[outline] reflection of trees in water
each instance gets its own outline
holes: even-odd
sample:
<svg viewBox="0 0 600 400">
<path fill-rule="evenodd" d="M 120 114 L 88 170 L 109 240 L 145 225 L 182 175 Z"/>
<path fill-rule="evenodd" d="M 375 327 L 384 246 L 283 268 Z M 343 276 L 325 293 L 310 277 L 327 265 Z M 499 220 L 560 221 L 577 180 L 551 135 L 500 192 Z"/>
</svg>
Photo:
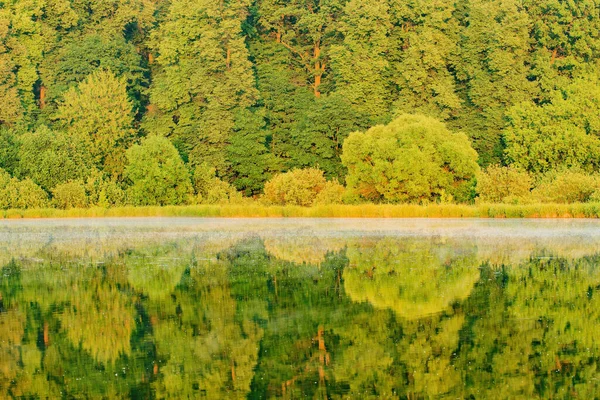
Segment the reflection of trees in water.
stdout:
<svg viewBox="0 0 600 400">
<path fill-rule="evenodd" d="M 489 248 L 439 239 L 426 240 L 386 238 L 348 241 L 347 248 L 327 253 L 315 263 L 298 263 L 267 250 L 264 242 L 257 238 L 234 244 L 200 243 L 196 240 L 134 248 L 106 258 L 103 264 L 81 264 L 68 255 L 37 253 L 37 257 L 7 264 L 0 275 L 0 397 L 187 398 L 398 398 L 494 398 L 500 395 L 513 398 L 593 398 L 600 390 L 595 383 L 598 377 L 600 304 L 598 257 L 561 258 L 537 251 L 520 265 L 504 266 L 497 264 Z M 479 266 L 483 258 L 491 259 L 490 265 Z M 333 249 L 324 242 L 320 248 Z"/>
<path fill-rule="evenodd" d="M 452 302 L 466 299 L 479 277 L 477 266 L 476 251 L 472 249 L 465 253 L 453 254 L 448 247 L 440 246 L 439 242 L 428 240 L 415 240 L 407 239 L 400 241 L 390 238 L 385 238 L 366 245 L 364 243 L 350 244 L 347 253 L 349 260 L 349 267 L 344 270 L 344 284 L 346 292 L 354 301 L 362 302 L 367 301 L 375 307 L 392 309 L 398 316 L 409 319 L 419 318 L 446 310 Z"/>
<path fill-rule="evenodd" d="M 25 314 L 18 310 L 10 310 L 0 313 L 0 393 L 2 398 L 9 398 L 7 389 L 11 386 L 11 382 L 16 382 L 20 368 L 20 351 L 19 347 L 21 346 L 24 333 L 25 323 Z"/>
<path fill-rule="evenodd" d="M 154 384 L 158 398 L 192 398 L 200 396 L 217 399 L 226 398 L 243 398 L 247 396 L 258 356 L 259 343 L 264 331 L 252 318 L 264 315 L 264 307 L 261 303 L 245 304 L 244 316 L 238 312 L 236 301 L 232 298 L 229 286 L 227 265 L 221 262 L 209 263 L 203 262 L 189 269 L 185 278 L 180 285 L 173 293 L 172 301 L 167 308 L 163 304 L 149 305 L 154 314 L 153 323 L 154 338 L 157 346 L 158 366 L 155 371 L 160 377 Z"/>
<path fill-rule="evenodd" d="M 300 264 L 306 264 L 319 265 L 324 261 L 328 252 L 337 252 L 344 248 L 346 244 L 346 238 L 340 237 L 296 236 L 292 235 L 274 236 L 266 235 L 264 239 L 264 246 L 267 252 L 274 257 L 280 260 Z"/>
<path fill-rule="evenodd" d="M 466 311 L 473 316 L 472 322 L 463 329 L 464 342 L 459 353 L 458 366 L 466 372 L 465 380 L 479 383 L 478 387 L 465 388 L 465 395 L 478 393 L 483 396 L 492 396 L 500 390 L 508 397 L 594 398 L 600 391 L 598 379 L 600 342 L 600 297 L 597 292 L 600 282 L 599 257 L 587 257 L 571 260 L 546 256 L 542 254 L 511 268 L 505 268 L 502 272 L 487 270 L 473 295 L 465 305 Z"/>
<path fill-rule="evenodd" d="M 131 352 L 130 340 L 134 325 L 134 312 L 131 300 L 117 288 L 117 282 L 102 278 L 97 270 L 94 275 L 89 277 L 89 281 L 78 282 L 68 286 L 68 304 L 59 318 L 62 329 L 67 332 L 67 336 L 72 342 L 75 347 L 81 346 L 81 348 L 89 352 L 94 359 L 102 363 L 114 363 L 120 356 L 129 356 Z"/>
</svg>

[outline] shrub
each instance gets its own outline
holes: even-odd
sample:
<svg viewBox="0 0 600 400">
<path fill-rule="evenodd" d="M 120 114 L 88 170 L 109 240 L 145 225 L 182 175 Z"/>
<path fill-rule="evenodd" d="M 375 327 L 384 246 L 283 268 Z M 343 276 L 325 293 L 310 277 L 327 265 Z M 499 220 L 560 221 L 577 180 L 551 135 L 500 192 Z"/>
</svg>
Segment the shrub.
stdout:
<svg viewBox="0 0 600 400">
<path fill-rule="evenodd" d="M 568 203 L 587 202 L 594 199 L 593 195 L 600 187 L 600 181 L 598 176 L 587 174 L 578 170 L 565 170 L 563 171 L 550 173 L 543 177 L 539 185 L 534 189 L 533 194 L 534 198 L 541 202 L 562 203 Z"/>
<path fill-rule="evenodd" d="M 309 206 L 313 204 L 317 196 L 324 188 L 326 184 L 326 180 L 321 170 L 312 168 L 306 169 L 295 169 L 286 173 L 277 174 L 269 181 L 265 184 L 264 193 L 264 199 L 267 203 L 279 205 L 292 205 Z"/>
<path fill-rule="evenodd" d="M 17 199 L 11 208 L 27 209 L 34 208 L 44 208 L 49 206 L 48 193 L 30 179 L 26 178 L 16 184 L 17 188 Z"/>
<path fill-rule="evenodd" d="M 148 205 L 177 205 L 185 203 L 193 192 L 188 171 L 176 149 L 168 139 L 160 136 L 149 136 L 139 145 L 132 146 L 126 153 L 128 162 L 124 175 L 133 183 L 128 190 L 128 200 L 131 204 L 143 206 Z"/>
<path fill-rule="evenodd" d="M 531 175 L 525 171 L 516 168 L 512 166 L 504 167 L 495 165 L 487 168 L 480 176 L 477 183 L 477 191 L 480 200 L 487 202 L 496 203 L 516 202 L 529 196 L 533 183 Z"/>
<path fill-rule="evenodd" d="M 95 170 L 86 182 L 85 188 L 88 196 L 89 205 L 102 207 L 105 208 L 122 206 L 125 202 L 125 193 L 118 183 L 113 180 L 107 179 L 99 171 Z"/>
<path fill-rule="evenodd" d="M 18 209 L 43 208 L 48 206 L 48 194 L 41 188 L 28 178 L 21 181 L 15 178 L 11 178 L 9 174 L 0 169 L 0 209 Z"/>
<path fill-rule="evenodd" d="M 345 188 L 340 184 L 336 181 L 330 181 L 325 184 L 323 188 L 317 195 L 313 203 L 314 204 L 324 205 L 333 204 L 342 204 L 345 193 Z"/>
<path fill-rule="evenodd" d="M 86 146 L 75 137 L 69 137 L 63 133 L 53 131 L 42 125 L 34 132 L 25 133 L 20 139 L 21 143 L 19 154 L 18 175 L 30 177 L 37 184 L 48 191 L 59 184 L 74 180 L 85 180 L 89 174 L 92 163 L 91 156 Z"/>
<path fill-rule="evenodd" d="M 52 191 L 54 205 L 58 208 L 63 209 L 80 208 L 84 208 L 88 206 L 88 199 L 83 181 L 77 180 L 57 185 Z"/>
<path fill-rule="evenodd" d="M 364 199 L 372 201 L 403 202 L 414 202 L 425 203 L 451 197 L 458 201 L 469 201 L 473 179 L 478 175 L 477 154 L 464 134 L 450 132 L 444 124 L 432 118 L 421 115 L 402 115 L 386 126 L 376 126 L 364 132 L 354 132 L 345 141 L 343 147 L 342 162 L 348 169 L 347 182 L 349 190 L 355 192 Z"/>
<path fill-rule="evenodd" d="M 215 169 L 210 167 L 206 164 L 202 164 L 195 169 L 193 176 L 194 189 L 196 194 L 194 202 L 200 204 L 234 203 L 238 203 L 242 201 L 242 194 L 235 189 L 232 185 L 220 179 L 215 176 Z"/>
</svg>

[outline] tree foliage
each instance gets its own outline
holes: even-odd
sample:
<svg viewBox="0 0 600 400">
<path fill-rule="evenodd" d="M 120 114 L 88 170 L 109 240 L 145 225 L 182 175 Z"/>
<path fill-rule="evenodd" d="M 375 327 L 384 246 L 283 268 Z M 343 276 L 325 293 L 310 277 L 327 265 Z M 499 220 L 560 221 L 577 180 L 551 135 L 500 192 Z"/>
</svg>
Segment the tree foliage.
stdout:
<svg viewBox="0 0 600 400">
<path fill-rule="evenodd" d="M 111 72 L 100 70 L 88 76 L 86 80 L 78 85 L 77 89 L 73 88 L 65 93 L 63 102 L 59 105 L 56 118 L 71 137 L 76 139 L 90 152 L 96 165 L 115 177 L 120 177 L 124 167 L 124 152 L 130 142 L 133 135 L 133 124 L 132 105 L 127 94 L 125 80 L 116 78 Z"/>
<path fill-rule="evenodd" d="M 185 203 L 192 192 L 189 172 L 183 162 L 176 149 L 167 138 L 156 136 L 151 136 L 143 140 L 141 144 L 132 146 L 127 152 L 127 165 L 125 171 L 125 175 L 132 183 L 128 190 L 128 200 L 135 205 L 176 205 Z"/>
<path fill-rule="evenodd" d="M 535 0 L 259 0 L 8 0 L 0 3 L 0 167 L 21 180 L 28 178 L 48 192 L 69 180 L 82 180 L 92 204 L 123 204 L 122 194 L 132 182 L 124 176 L 127 150 L 142 138 L 155 135 L 167 138 L 176 148 L 188 171 L 209 164 L 219 181 L 214 199 L 232 198 L 229 184 L 248 198 L 261 196 L 266 182 L 278 173 L 299 169 L 319 168 L 327 179 L 354 182 L 342 160 L 344 144 L 351 132 L 364 131 L 411 113 L 434 118 L 469 137 L 481 167 L 503 165 L 526 171 L 538 183 L 545 175 L 571 168 L 592 175 L 600 172 L 598 104 L 600 60 L 600 6 L 597 1 Z M 363 195 L 347 192 L 346 199 L 380 201 L 464 201 L 475 197 L 473 186 L 449 183 L 448 174 L 438 174 L 443 183 L 435 183 L 435 170 L 421 165 L 420 154 L 405 154 L 404 173 L 425 176 L 416 187 L 399 189 L 398 177 L 374 176 L 381 188 L 374 190 L 375 181 L 361 188 Z M 87 180 L 96 173 L 93 186 L 104 185 L 103 195 L 93 194 Z"/>
<path fill-rule="evenodd" d="M 91 154 L 87 152 L 85 144 L 80 141 L 78 137 L 70 137 L 63 132 L 50 130 L 47 126 L 41 126 L 34 132 L 25 133 L 20 139 L 18 174 L 23 177 L 29 177 L 37 184 L 48 191 L 52 189 L 57 185 L 71 180 L 84 179 L 88 176 L 93 165 Z"/>
<path fill-rule="evenodd" d="M 479 172 L 477 162 L 477 154 L 471 147 L 465 134 L 450 132 L 444 124 L 424 115 L 402 115 L 387 125 L 380 125 L 363 132 L 353 132 L 344 143 L 343 162 L 348 169 L 347 183 L 349 188 L 366 200 L 394 202 L 405 201 L 414 202 L 437 201 L 448 195 L 455 196 L 458 201 L 467 201 L 468 187 Z"/>
<path fill-rule="evenodd" d="M 48 195 L 44 190 L 34 183 L 31 179 L 27 178 L 21 181 L 16 178 L 10 176 L 7 172 L 0 168 L 0 209 L 17 209 L 40 208 L 44 208 L 48 206 Z"/>
<path fill-rule="evenodd" d="M 548 102 L 537 104 L 530 102 L 522 103 L 513 107 L 508 114 L 509 121 L 505 134 L 507 160 L 516 166 L 536 174 L 544 173 L 554 169 L 578 167 L 588 171 L 597 171 L 600 151 L 600 120 L 597 115 L 600 108 L 600 84 L 595 77 L 579 78 L 563 89 L 553 91 Z"/>
<path fill-rule="evenodd" d="M 480 200 L 485 202 L 498 203 L 514 201 L 519 201 L 529 196 L 533 185 L 533 181 L 530 174 L 511 166 L 503 167 L 496 165 L 492 165 L 482 172 L 477 181 L 477 191 Z"/>
<path fill-rule="evenodd" d="M 318 196 L 326 186 L 326 180 L 321 170 L 312 168 L 307 169 L 295 169 L 286 173 L 277 174 L 265 184 L 264 195 L 264 199 L 269 203 L 279 205 L 290 205 L 309 206 L 313 204 Z"/>
</svg>

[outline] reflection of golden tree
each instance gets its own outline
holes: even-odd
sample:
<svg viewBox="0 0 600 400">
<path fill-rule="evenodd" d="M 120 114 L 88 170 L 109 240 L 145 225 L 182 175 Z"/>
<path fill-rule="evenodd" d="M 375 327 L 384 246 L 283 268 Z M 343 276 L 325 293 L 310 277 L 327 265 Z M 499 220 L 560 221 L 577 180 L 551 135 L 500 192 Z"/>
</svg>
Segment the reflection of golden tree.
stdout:
<svg viewBox="0 0 600 400">
<path fill-rule="evenodd" d="M 345 247 L 345 238 L 334 238 L 310 236 L 295 236 L 289 235 L 287 236 L 266 236 L 264 239 L 264 245 L 267 252 L 279 260 L 302 264 L 320 265 L 325 259 L 328 252 L 335 252 Z"/>
<path fill-rule="evenodd" d="M 162 398 L 192 398 L 200 396 L 217 399 L 228 398 L 245 398 L 249 392 L 254 368 L 258 359 L 258 347 L 264 331 L 252 319 L 253 315 L 264 315 L 264 304 L 246 302 L 244 313 L 239 315 L 235 301 L 231 296 L 227 280 L 227 268 L 222 264 L 203 263 L 191 271 L 190 282 L 194 283 L 184 290 L 175 292 L 177 300 L 171 311 L 161 308 L 154 319 L 154 331 L 159 357 L 164 357 L 165 363 L 154 371 L 162 377 L 155 385 L 157 395 Z"/>
<path fill-rule="evenodd" d="M 458 347 L 459 337 L 459 332 L 463 326 L 465 320 L 464 315 L 456 314 L 448 317 L 440 315 L 436 315 L 420 321 L 412 321 L 405 326 L 406 332 L 405 340 L 399 345 L 400 357 L 408 372 L 409 384 L 407 398 L 436 398 L 440 396 L 450 394 L 461 382 L 461 373 L 452 364 L 452 356 Z"/>
<path fill-rule="evenodd" d="M 353 301 L 368 302 L 377 308 L 388 308 L 394 310 L 398 315 L 408 319 L 418 318 L 443 311 L 454 301 L 466 299 L 480 276 L 474 250 L 466 254 L 454 254 L 449 247 L 441 247 L 431 240 L 401 240 L 386 238 L 372 243 L 350 244 L 347 253 L 351 265 L 344 270 L 344 284 L 346 292 Z"/>
<path fill-rule="evenodd" d="M 104 280 L 96 270 L 89 282 L 83 281 L 74 281 L 68 288 L 68 296 L 69 306 L 60 317 L 62 327 L 66 332 L 68 337 L 75 346 L 80 346 L 87 351 L 99 362 L 113 362 L 121 356 L 131 354 L 130 339 L 135 325 L 131 301 L 117 289 L 115 280 L 111 279 Z"/>
<path fill-rule="evenodd" d="M 506 340 L 508 353 L 511 353 L 512 346 L 523 346 L 512 342 L 524 342 L 528 344 L 527 348 L 515 349 L 521 354 L 519 358 L 526 356 L 531 369 L 539 371 L 538 382 L 543 382 L 550 387 L 554 386 L 550 392 L 563 397 L 593 398 L 600 392 L 600 382 L 596 379 L 598 375 L 596 363 L 590 363 L 590 358 L 596 357 L 600 349 L 600 297 L 597 292 L 600 282 L 600 270 L 598 266 L 598 257 L 570 260 L 548 257 L 540 257 L 511 270 L 509 275 L 512 283 L 508 285 L 507 294 L 511 300 L 511 317 L 518 321 L 519 339 Z M 536 351 L 537 343 L 543 343 L 544 352 Z M 496 364 L 497 369 L 503 372 L 504 365 Z"/>
<path fill-rule="evenodd" d="M 381 311 L 364 312 L 347 321 L 347 325 L 334 328 L 335 333 L 339 335 L 341 340 L 350 345 L 340 354 L 336 355 L 337 359 L 332 369 L 337 382 L 348 382 L 350 389 L 349 395 L 354 398 L 390 398 L 394 392 L 394 386 L 400 377 L 394 375 L 393 364 L 394 345 L 389 339 L 389 313 Z"/>
<path fill-rule="evenodd" d="M 21 312 L 17 310 L 11 310 L 11 311 L 0 313 L 0 394 L 2 398 L 10 398 L 8 392 L 12 383 L 17 376 L 21 368 L 20 346 L 24 333 L 25 319 L 25 315 Z"/>
</svg>

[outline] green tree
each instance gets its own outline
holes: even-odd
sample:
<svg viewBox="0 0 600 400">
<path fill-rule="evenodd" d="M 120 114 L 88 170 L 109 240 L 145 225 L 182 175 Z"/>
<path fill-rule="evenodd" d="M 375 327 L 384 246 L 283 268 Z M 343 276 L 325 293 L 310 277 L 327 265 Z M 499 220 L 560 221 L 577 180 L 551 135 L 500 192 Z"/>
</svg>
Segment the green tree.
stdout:
<svg viewBox="0 0 600 400">
<path fill-rule="evenodd" d="M 291 140 L 296 129 L 301 114 L 313 104 L 314 96 L 308 88 L 297 84 L 304 71 L 299 69 L 294 64 L 290 65 L 288 58 L 288 50 L 267 39 L 255 39 L 250 43 L 251 55 L 256 64 L 257 87 L 260 93 L 261 102 L 265 112 L 268 148 L 278 161 L 275 170 L 282 170 L 288 165 L 295 166 L 295 156 L 291 154 L 295 146 L 295 142 Z"/>
<path fill-rule="evenodd" d="M 462 21 L 464 25 L 459 45 L 460 62 L 456 65 L 456 75 L 460 82 L 460 93 L 464 100 L 463 111 L 457 115 L 453 125 L 463 130 L 473 140 L 473 146 L 480 155 L 480 163 L 485 166 L 492 163 L 498 163 L 502 160 L 503 146 L 501 137 L 506 121 L 506 112 L 511 106 L 537 97 L 537 83 L 529 79 L 531 74 L 531 54 L 532 40 L 529 36 L 532 21 L 523 6 L 521 1 L 513 0 L 492 1 L 488 0 L 467 0 L 465 5 L 467 17 Z"/>
<path fill-rule="evenodd" d="M 151 136 L 143 140 L 141 144 L 132 146 L 127 152 L 127 166 L 125 170 L 125 177 L 131 181 L 131 185 L 128 190 L 128 201 L 134 205 L 176 205 L 185 203 L 192 192 L 189 173 L 178 152 L 168 139 L 158 136 Z"/>
<path fill-rule="evenodd" d="M 455 80 L 451 72 L 456 58 L 459 29 L 458 21 L 454 16 L 456 4 L 442 0 L 418 0 L 402 1 L 396 0 L 391 3 L 390 11 L 394 28 L 391 34 L 391 42 L 396 44 L 389 57 L 392 82 L 395 86 L 396 98 L 395 106 L 398 114 L 417 112 L 445 120 L 457 115 L 461 107 L 461 102 L 456 92 Z"/>
<path fill-rule="evenodd" d="M 57 184 L 64 183 L 70 180 L 85 179 L 90 173 L 93 163 L 90 155 L 87 151 L 85 144 L 80 142 L 77 137 L 70 137 L 59 131 L 53 131 L 45 126 L 41 126 L 36 131 L 23 134 L 20 139 L 21 145 L 19 149 L 19 162 L 17 170 L 18 177 L 29 177 L 37 184 L 47 191 L 53 189 Z"/>
<path fill-rule="evenodd" d="M 48 206 L 48 194 L 31 180 L 27 178 L 21 181 L 16 178 L 11 178 L 9 174 L 0 168 L 0 209 L 16 209 L 39 208 L 43 208 Z"/>
<path fill-rule="evenodd" d="M 86 80 L 78 85 L 77 89 L 73 88 L 65 93 L 63 102 L 59 105 L 56 117 L 64 129 L 86 147 L 91 154 L 97 167 L 102 169 L 115 178 L 121 177 L 124 166 L 124 153 L 134 134 L 133 123 L 132 104 L 127 94 L 125 80 L 115 77 L 113 73 L 107 71 L 99 70 L 90 75 Z"/>
<path fill-rule="evenodd" d="M 93 170 L 85 183 L 86 194 L 90 205 L 106 208 L 116 206 L 122 206 L 125 202 L 125 193 L 119 183 L 106 177 L 99 170 Z"/>
<path fill-rule="evenodd" d="M 600 181 L 598 175 L 592 175 L 576 170 L 566 170 L 564 171 L 552 171 L 542 178 L 533 191 L 533 195 L 536 200 L 544 202 L 559 203 L 583 203 L 589 201 L 600 193 Z"/>
<path fill-rule="evenodd" d="M 547 103 L 537 104 L 530 101 L 513 106 L 508 113 L 508 125 L 504 133 L 506 144 L 505 154 L 508 161 L 518 167 L 528 171 L 535 175 L 559 168 L 579 167 L 586 171 L 597 171 L 600 166 L 600 118 L 598 117 L 600 108 L 600 83 L 596 77 L 588 77 L 575 80 L 563 90 L 555 90 Z"/>
<path fill-rule="evenodd" d="M 141 105 L 141 94 L 147 82 L 147 73 L 141 56 L 134 45 L 122 36 L 118 36 L 106 38 L 96 33 L 89 33 L 83 37 L 75 36 L 63 39 L 56 50 L 45 57 L 45 66 L 42 72 L 43 88 L 43 98 L 40 98 L 40 107 L 53 106 L 49 109 L 54 111 L 56 104 L 60 102 L 65 92 L 71 87 L 85 80 L 99 69 L 111 71 L 119 78 L 126 83 L 129 98 L 133 100 L 137 111 Z"/>
<path fill-rule="evenodd" d="M 61 209 L 84 208 L 89 205 L 88 198 L 83 181 L 69 181 L 57 185 L 52 189 L 53 202 L 56 207 Z"/>
<path fill-rule="evenodd" d="M 10 50 L 6 47 L 11 21 L 7 10 L 0 8 L 0 101 L 2 105 L 0 109 L 0 125 L 6 125 L 11 126 L 21 121 L 24 112 L 19 95 L 16 75 L 13 73 L 16 68 L 12 59 Z"/>
<path fill-rule="evenodd" d="M 34 89 L 39 77 L 38 67 L 43 58 L 43 54 L 47 43 L 43 35 L 44 26 L 41 20 L 43 15 L 44 2 L 40 0 L 32 0 L 24 2 L 12 0 L 7 2 L 3 2 L 0 8 L 0 95 L 2 99 L 2 105 L 0 113 L 0 121 L 5 124 L 11 125 L 18 122 L 32 123 L 37 112 L 37 107 Z"/>
<path fill-rule="evenodd" d="M 332 66 L 336 79 L 337 93 L 347 100 L 359 111 L 375 120 L 380 120 L 388 116 L 391 103 L 391 96 L 389 88 L 389 64 L 386 55 L 393 45 L 388 38 L 391 27 L 388 2 L 384 0 L 371 1 L 365 0 L 350 0 L 345 5 L 342 16 L 336 28 L 344 37 L 343 43 L 331 47 Z"/>
<path fill-rule="evenodd" d="M 85 30 L 95 32 L 104 37 L 122 35 L 125 33 L 131 35 L 131 30 L 135 30 L 143 32 L 151 28 L 154 21 L 154 14 L 156 6 L 161 0 L 157 1 L 149 0 L 79 0 L 72 2 L 71 8 L 79 19 Z M 61 2 L 63 10 L 69 7 L 61 0 L 51 0 L 55 4 Z"/>
<path fill-rule="evenodd" d="M 274 0 L 264 0 L 258 3 L 258 24 L 263 39 L 275 42 L 276 46 L 285 50 L 288 60 L 306 72 L 297 77 L 303 80 L 296 82 L 301 86 L 310 87 L 315 97 L 320 97 L 323 89 L 324 81 L 328 74 L 331 44 L 336 41 L 336 24 L 338 17 L 344 6 L 345 0 L 294 0 L 290 1 Z"/>
<path fill-rule="evenodd" d="M 470 188 L 479 170 L 477 163 L 477 154 L 471 147 L 468 139 L 464 134 L 450 132 L 444 124 L 432 118 L 421 115 L 402 115 L 387 125 L 380 125 L 363 132 L 352 133 L 345 142 L 342 160 L 348 170 L 347 183 L 349 188 L 364 199 L 372 201 L 402 202 L 421 202 L 443 200 L 450 195 L 459 201 L 468 201 Z"/>
<path fill-rule="evenodd" d="M 593 74 L 597 73 L 597 61 L 600 56 L 600 37 L 598 33 L 600 26 L 597 16 L 599 4 L 597 0 L 578 2 L 555 0 L 547 2 L 540 2 L 532 0 L 525 0 L 522 4 L 526 9 L 533 24 L 531 34 L 536 43 L 532 52 L 532 65 L 533 73 L 543 92 L 551 96 L 554 89 L 563 89 L 570 84 L 571 80 L 584 73 Z"/>
<path fill-rule="evenodd" d="M 221 203 L 219 204 L 240 202 L 242 197 L 241 193 L 237 192 L 236 188 L 229 184 L 216 177 L 216 172 L 215 168 L 209 167 L 206 163 L 196 166 L 193 175 L 193 185 L 196 196 L 194 201 L 198 203 L 212 204 Z"/>
<path fill-rule="evenodd" d="M 18 157 L 19 149 L 18 138 L 16 132 L 12 130 L 0 127 L 0 167 L 11 174 L 14 174 L 18 166 Z"/>
<path fill-rule="evenodd" d="M 193 165 L 205 162 L 215 166 L 219 175 L 226 175 L 226 149 L 235 128 L 235 110 L 251 107 L 257 100 L 255 79 L 241 26 L 247 13 L 248 2 L 244 0 L 217 2 L 206 0 L 173 0 L 164 21 L 153 34 L 153 49 L 158 54 L 156 58 L 157 68 L 150 92 L 150 101 L 157 111 L 149 113 L 146 130 L 171 137 Z"/>
<path fill-rule="evenodd" d="M 251 111 L 243 108 L 236 113 L 235 124 L 230 142 L 226 149 L 227 161 L 229 168 L 226 176 L 238 190 L 242 191 L 248 196 L 255 195 L 261 192 L 265 181 L 269 179 L 271 171 L 276 167 L 276 161 L 267 146 L 266 139 L 267 134 L 263 114 L 259 111 Z"/>
<path fill-rule="evenodd" d="M 350 132 L 368 128 L 370 119 L 368 115 L 357 111 L 342 95 L 334 94 L 316 99 L 296 114 L 295 122 L 288 133 L 285 147 L 287 158 L 283 160 L 287 169 L 317 167 L 322 170 L 328 178 L 343 179 L 346 171 L 341 162 L 342 144 Z"/>
</svg>

